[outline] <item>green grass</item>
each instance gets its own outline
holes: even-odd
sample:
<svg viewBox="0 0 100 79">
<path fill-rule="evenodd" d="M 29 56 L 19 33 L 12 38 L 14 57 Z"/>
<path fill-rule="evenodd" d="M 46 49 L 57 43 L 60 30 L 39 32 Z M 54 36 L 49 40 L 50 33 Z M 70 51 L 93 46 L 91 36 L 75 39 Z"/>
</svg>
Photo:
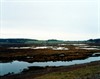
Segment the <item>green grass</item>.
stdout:
<svg viewBox="0 0 100 79">
<path fill-rule="evenodd" d="M 82 79 L 85 78 L 83 79 L 88 79 L 89 76 L 90 78 L 91 79 L 91 74 L 92 76 L 98 73 L 100 74 L 100 65 L 96 65 L 98 66 L 88 66 L 84 68 L 80 68 L 72 71 L 66 72 L 55 72 L 44 75 L 36 78 L 37 79 Z"/>
</svg>

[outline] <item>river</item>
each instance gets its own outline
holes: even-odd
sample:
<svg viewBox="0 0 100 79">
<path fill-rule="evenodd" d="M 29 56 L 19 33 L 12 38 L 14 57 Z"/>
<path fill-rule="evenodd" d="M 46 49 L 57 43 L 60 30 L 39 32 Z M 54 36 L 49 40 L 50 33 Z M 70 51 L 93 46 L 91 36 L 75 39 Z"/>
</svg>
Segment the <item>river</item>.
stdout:
<svg viewBox="0 0 100 79">
<path fill-rule="evenodd" d="M 4 63 L 0 63 L 0 75 L 2 76 L 9 73 L 14 73 L 14 74 L 22 72 L 24 69 L 28 69 L 29 66 L 38 66 L 42 67 L 49 66 L 68 66 L 78 64 L 86 63 L 94 61 L 96 61 L 100 60 L 100 56 L 95 57 L 94 55 L 94 57 L 90 57 L 86 59 L 80 60 L 66 61 L 58 61 L 52 62 L 54 61 L 42 62 L 36 62 L 30 63 L 23 61 L 19 61 L 15 60 L 11 62 Z"/>
<path fill-rule="evenodd" d="M 0 73 L 1 77 L 3 75 L 5 75 L 9 73 L 15 73 L 13 74 L 19 73 L 23 71 L 23 69 L 28 69 L 29 66 L 38 66 L 42 67 L 49 66 L 68 66 L 78 64 L 88 63 L 89 62 L 96 61 L 100 60 L 100 56 L 96 57 L 90 57 L 86 59 L 80 60 L 66 61 L 58 61 L 52 62 L 54 61 L 42 62 L 38 62 L 28 63 L 28 62 L 13 60 L 15 61 L 4 63 L 0 63 Z"/>
</svg>

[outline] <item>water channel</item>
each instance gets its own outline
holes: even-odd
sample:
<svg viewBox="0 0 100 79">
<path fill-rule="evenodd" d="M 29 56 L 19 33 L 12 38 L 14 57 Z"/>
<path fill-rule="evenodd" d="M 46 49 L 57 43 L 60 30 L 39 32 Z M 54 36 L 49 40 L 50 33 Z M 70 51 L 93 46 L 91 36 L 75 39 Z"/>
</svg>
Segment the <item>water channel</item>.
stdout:
<svg viewBox="0 0 100 79">
<path fill-rule="evenodd" d="M 24 70 L 22 69 L 28 69 L 29 66 L 38 66 L 42 67 L 49 66 L 68 66 L 76 64 L 88 63 L 89 62 L 96 61 L 100 60 L 100 56 L 95 56 L 97 57 L 93 56 L 95 57 L 90 57 L 86 59 L 82 60 L 78 60 L 68 61 L 58 61 L 52 62 L 54 61 L 42 62 L 36 62 L 30 63 L 23 61 L 19 61 L 15 60 L 11 62 L 4 63 L 0 63 L 0 76 L 10 73 L 15 73 L 13 74 L 20 73 L 22 71 Z"/>
</svg>

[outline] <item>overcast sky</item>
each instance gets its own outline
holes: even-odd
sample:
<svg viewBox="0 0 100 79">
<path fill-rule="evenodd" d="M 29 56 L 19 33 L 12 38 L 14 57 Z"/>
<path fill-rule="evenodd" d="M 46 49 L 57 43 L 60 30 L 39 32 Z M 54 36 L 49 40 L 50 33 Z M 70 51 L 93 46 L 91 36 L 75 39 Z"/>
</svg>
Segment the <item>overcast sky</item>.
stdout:
<svg viewBox="0 0 100 79">
<path fill-rule="evenodd" d="M 99 16 L 100 9 L 99 11 L 100 7 L 99 4 L 100 4 L 99 0 L 1 0 L 0 4 L 1 12 L 0 10 L 1 17 L 0 15 L 1 20 L 0 27 L 0 38 L 23 38 L 42 39 L 51 39 L 70 40 L 83 40 L 93 38 L 99 38 L 100 34 L 100 24 L 99 26 L 100 20 L 99 22 L 100 14 Z"/>
</svg>

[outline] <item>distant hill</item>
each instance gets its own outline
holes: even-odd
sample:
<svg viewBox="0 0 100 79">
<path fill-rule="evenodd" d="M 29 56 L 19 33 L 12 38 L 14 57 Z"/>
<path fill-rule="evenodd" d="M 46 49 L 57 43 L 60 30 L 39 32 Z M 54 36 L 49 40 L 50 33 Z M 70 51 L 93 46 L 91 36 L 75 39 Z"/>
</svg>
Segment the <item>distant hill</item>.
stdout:
<svg viewBox="0 0 100 79">
<path fill-rule="evenodd" d="M 1 45 L 8 44 L 6 45 L 11 44 L 9 45 L 14 44 L 29 44 L 33 45 L 31 44 L 38 45 L 48 45 L 46 44 L 51 45 L 62 43 L 64 43 L 64 41 L 53 39 L 46 40 L 42 40 L 30 39 L 0 39 L 0 44 L 3 44 Z"/>
<path fill-rule="evenodd" d="M 44 40 L 31 39 L 27 39 L 21 38 L 22 39 L 18 38 L 20 39 L 0 39 L 0 46 L 23 46 L 36 45 L 40 46 L 43 45 L 52 45 L 65 44 L 83 44 L 81 43 L 85 44 L 84 43 L 92 44 L 96 44 L 100 45 L 100 39 L 91 39 L 83 41 L 66 41 L 54 39 Z"/>
<path fill-rule="evenodd" d="M 88 44 L 90 45 L 94 45 L 98 46 L 96 45 L 100 46 L 100 38 L 96 39 L 91 39 L 87 40 Z"/>
<path fill-rule="evenodd" d="M 100 39 L 89 39 L 88 41 L 91 43 L 96 43 L 100 44 Z"/>
<path fill-rule="evenodd" d="M 20 44 L 27 43 L 31 43 L 35 41 L 39 41 L 38 40 L 32 39 L 0 39 L 0 43 L 22 43 Z"/>
</svg>

